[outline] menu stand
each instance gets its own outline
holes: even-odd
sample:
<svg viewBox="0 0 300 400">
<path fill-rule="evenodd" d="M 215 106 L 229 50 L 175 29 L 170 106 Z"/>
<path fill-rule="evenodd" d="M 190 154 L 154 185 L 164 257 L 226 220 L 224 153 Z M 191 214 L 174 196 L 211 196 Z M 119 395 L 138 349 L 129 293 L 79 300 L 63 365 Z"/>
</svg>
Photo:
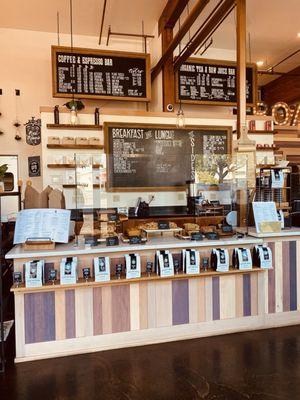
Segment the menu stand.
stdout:
<svg viewBox="0 0 300 400">
<path fill-rule="evenodd" d="M 55 249 L 55 242 L 50 239 L 52 238 L 27 238 L 26 242 L 22 245 L 24 250 L 30 251 L 47 250 L 51 250 Z"/>
</svg>

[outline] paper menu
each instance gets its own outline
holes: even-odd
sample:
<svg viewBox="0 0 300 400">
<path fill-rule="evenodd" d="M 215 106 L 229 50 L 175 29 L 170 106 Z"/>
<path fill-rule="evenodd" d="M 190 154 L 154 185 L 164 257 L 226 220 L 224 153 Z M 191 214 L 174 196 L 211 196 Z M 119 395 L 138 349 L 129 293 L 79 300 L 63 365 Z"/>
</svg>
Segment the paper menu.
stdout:
<svg viewBox="0 0 300 400">
<path fill-rule="evenodd" d="M 70 210 L 54 209 L 29 209 L 18 212 L 17 217 L 14 238 L 14 244 L 25 243 L 27 239 L 50 239 L 55 242 L 60 243 L 68 243 L 69 237 L 69 232 L 70 218 L 71 214 Z"/>
<path fill-rule="evenodd" d="M 254 216 L 256 229 L 257 233 L 261 233 L 260 224 L 263 222 L 278 222 L 278 216 L 275 202 L 253 202 L 252 204 L 253 208 L 253 212 Z"/>
</svg>

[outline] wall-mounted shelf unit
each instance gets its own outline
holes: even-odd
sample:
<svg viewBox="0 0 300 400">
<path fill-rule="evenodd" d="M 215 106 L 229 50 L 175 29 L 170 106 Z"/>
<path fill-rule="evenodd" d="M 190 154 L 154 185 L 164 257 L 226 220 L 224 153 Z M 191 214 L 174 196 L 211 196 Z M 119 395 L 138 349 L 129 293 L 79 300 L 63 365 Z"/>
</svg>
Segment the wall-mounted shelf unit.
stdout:
<svg viewBox="0 0 300 400">
<path fill-rule="evenodd" d="M 52 149 L 68 149 L 87 150 L 101 150 L 105 147 L 102 145 L 78 145 L 74 144 L 70 145 L 56 144 L 47 144 L 47 148 Z"/>
<path fill-rule="evenodd" d="M 67 129 L 74 130 L 94 130 L 98 131 L 102 130 L 102 125 L 83 124 L 71 125 L 73 124 L 47 124 L 47 128 L 50 129 L 54 129 L 69 130 Z"/>
<path fill-rule="evenodd" d="M 75 169 L 76 167 L 76 166 L 75 164 L 47 164 L 47 167 L 51 169 Z M 93 167 L 93 169 L 98 169 L 103 167 L 103 165 L 99 164 L 94 164 Z M 80 167 L 80 165 L 78 165 L 77 167 Z M 84 167 L 83 165 L 82 167 Z"/>
</svg>

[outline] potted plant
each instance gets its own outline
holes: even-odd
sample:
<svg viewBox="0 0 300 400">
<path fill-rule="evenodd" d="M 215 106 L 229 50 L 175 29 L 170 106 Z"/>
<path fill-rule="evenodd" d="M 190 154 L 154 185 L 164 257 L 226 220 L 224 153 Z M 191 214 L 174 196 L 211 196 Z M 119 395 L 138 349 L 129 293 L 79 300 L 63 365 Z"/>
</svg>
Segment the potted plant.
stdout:
<svg viewBox="0 0 300 400">
<path fill-rule="evenodd" d="M 4 190 L 4 177 L 6 172 L 8 168 L 8 164 L 2 164 L 4 165 L 0 165 L 0 192 L 3 192 Z"/>
</svg>

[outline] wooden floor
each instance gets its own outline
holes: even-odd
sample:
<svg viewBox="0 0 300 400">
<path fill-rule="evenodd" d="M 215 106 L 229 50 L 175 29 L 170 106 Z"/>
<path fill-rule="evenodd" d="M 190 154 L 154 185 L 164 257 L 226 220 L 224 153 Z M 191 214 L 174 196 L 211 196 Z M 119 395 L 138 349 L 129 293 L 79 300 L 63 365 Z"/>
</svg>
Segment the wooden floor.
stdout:
<svg viewBox="0 0 300 400">
<path fill-rule="evenodd" d="M 5 375 L 0 376 L 0 400 L 105 400 L 109 399 L 118 400 L 171 400 L 194 399 L 217 400 L 295 400 L 300 399 L 300 326 L 292 327 L 178 342 L 134 348 L 34 362 L 8 366 Z"/>
</svg>

